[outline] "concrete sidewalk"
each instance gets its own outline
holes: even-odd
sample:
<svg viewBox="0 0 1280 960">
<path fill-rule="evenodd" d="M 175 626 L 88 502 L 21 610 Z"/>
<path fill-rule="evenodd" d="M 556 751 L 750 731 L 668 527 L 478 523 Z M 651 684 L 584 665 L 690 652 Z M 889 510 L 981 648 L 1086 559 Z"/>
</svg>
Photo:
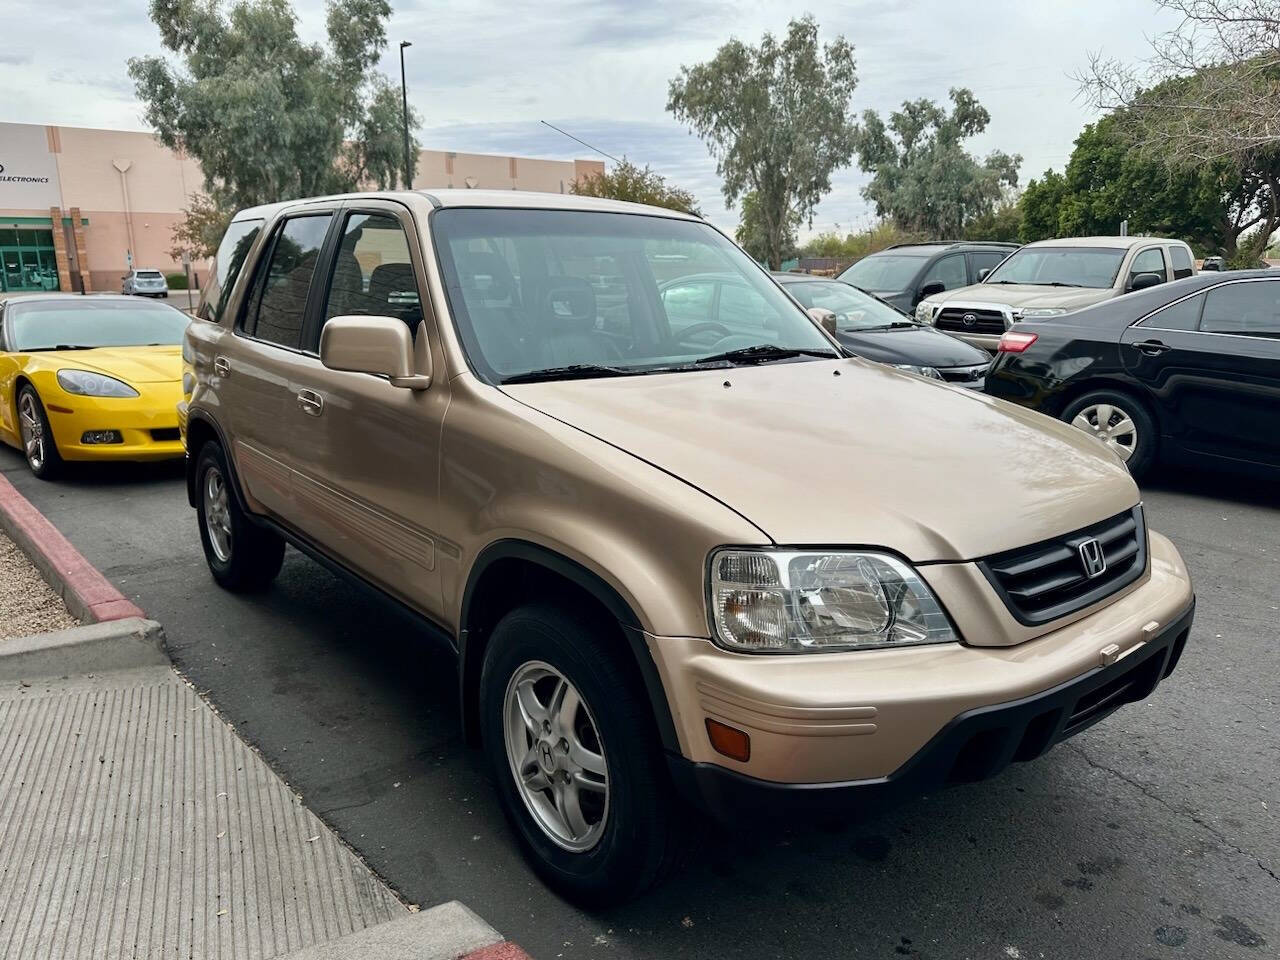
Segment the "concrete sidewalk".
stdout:
<svg viewBox="0 0 1280 960">
<path fill-rule="evenodd" d="M 296 954 L 299 959 L 377 957 L 381 960 L 450 960 L 459 956 L 524 957 L 489 926 L 458 903 L 412 914 L 169 666 L 160 647 L 158 625 L 127 619 L 14 642 L 12 658 L 0 648 L 0 959 L 105 960 L 112 958 L 265 958 Z M 66 665 L 92 660 L 108 671 L 66 676 Z"/>
</svg>

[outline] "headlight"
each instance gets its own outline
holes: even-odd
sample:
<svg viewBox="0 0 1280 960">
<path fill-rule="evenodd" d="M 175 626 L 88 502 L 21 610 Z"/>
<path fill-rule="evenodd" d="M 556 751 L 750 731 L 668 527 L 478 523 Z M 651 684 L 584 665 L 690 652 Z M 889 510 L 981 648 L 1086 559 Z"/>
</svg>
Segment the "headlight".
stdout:
<svg viewBox="0 0 1280 960">
<path fill-rule="evenodd" d="M 878 553 L 763 550 L 720 550 L 711 555 L 710 594 L 717 643 L 733 651 L 778 654 L 833 652 L 959 641 L 957 634 L 932 593 L 911 567 L 891 556 Z"/>
<path fill-rule="evenodd" d="M 924 366 L 908 364 L 891 364 L 895 368 L 928 378 L 942 380 L 942 376 L 937 369 L 929 366 Z"/>
<path fill-rule="evenodd" d="M 925 323 L 932 324 L 934 319 L 938 304 L 926 299 L 920 302 L 915 309 L 915 319 L 920 322 Z"/>
<path fill-rule="evenodd" d="M 127 384 L 117 379 L 93 372 L 73 369 L 58 370 L 56 376 L 59 384 L 67 393 L 86 396 L 127 398 L 138 397 L 138 392 Z"/>
<path fill-rule="evenodd" d="M 1059 316 L 1069 312 L 1064 308 L 1052 308 L 1042 307 L 1040 308 L 1027 308 L 1020 311 L 1017 315 L 1019 319 L 1024 319 L 1041 318 Z"/>
</svg>

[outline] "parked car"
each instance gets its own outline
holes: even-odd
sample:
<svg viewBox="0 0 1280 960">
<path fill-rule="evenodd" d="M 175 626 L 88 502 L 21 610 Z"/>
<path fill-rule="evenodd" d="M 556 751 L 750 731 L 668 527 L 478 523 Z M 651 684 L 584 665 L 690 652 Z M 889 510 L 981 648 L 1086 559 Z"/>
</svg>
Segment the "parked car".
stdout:
<svg viewBox="0 0 1280 960">
<path fill-rule="evenodd" d="M 992 358 L 986 352 L 917 322 L 879 298 L 842 281 L 799 274 L 780 273 L 774 278 L 807 309 L 827 310 L 833 314 L 834 336 L 850 353 L 923 376 L 955 383 L 973 389 L 981 389 Z"/>
<path fill-rule="evenodd" d="M 690 802 L 725 818 L 799 822 L 821 808 L 848 813 L 996 773 L 1012 761 L 1030 760 L 1126 703 L 1145 698 L 1176 665 L 1190 628 L 1194 601 L 1187 571 L 1171 542 L 1147 528 L 1137 487 L 1120 462 L 1088 436 L 1031 412 L 841 353 L 836 343 L 735 244 L 703 220 L 669 210 L 572 195 L 444 190 L 321 198 L 250 211 L 236 217 L 219 254 L 221 291 L 188 330 L 181 420 L 188 452 L 188 493 L 212 578 L 230 591 L 262 590 L 276 577 L 287 541 L 408 611 L 457 655 L 463 737 L 482 746 L 505 814 L 534 869 L 557 890 L 584 903 L 618 902 L 657 882 L 673 861 Z M 671 320 L 673 282 L 713 267 L 748 289 L 759 326 L 724 330 Z M 611 292 L 603 308 L 595 287 L 602 276 Z"/>
<path fill-rule="evenodd" d="M 1225 259 L 1220 256 L 1210 256 L 1203 259 L 1200 269 L 1203 271 L 1215 271 L 1220 272 L 1226 270 Z"/>
<path fill-rule="evenodd" d="M 168 298 L 169 292 L 166 277 L 157 269 L 133 269 L 122 278 L 122 294 L 130 295 Z"/>
<path fill-rule="evenodd" d="M 1006 257 L 1018 248 L 1017 243 L 933 241 L 931 242 L 898 244 L 860 259 L 840 274 L 839 279 L 877 295 L 904 312 L 912 313 L 922 299 L 979 282 Z"/>
<path fill-rule="evenodd" d="M 980 347 L 994 352 L 1002 334 L 1017 321 L 1052 318 L 1128 293 L 1191 276 L 1195 273 L 1191 249 L 1181 241 L 1142 237 L 1094 237 L 1057 239 L 1028 244 L 1002 262 L 980 284 L 930 296 L 919 305 L 915 317 Z"/>
<path fill-rule="evenodd" d="M 67 461 L 109 460 L 147 461 L 182 457 L 184 452 L 179 436 L 176 406 L 181 398 L 181 342 L 188 318 L 174 307 L 113 295 L 86 297 L 69 294 L 48 293 L 16 297 L 0 303 L 0 440 L 23 451 L 32 472 L 43 480 L 56 478 Z"/>
<path fill-rule="evenodd" d="M 1004 338 L 987 383 L 987 391 L 1061 419 L 1097 436 L 1127 463 L 1132 474 L 1140 478 L 1162 460 L 1272 470 L 1280 469 L 1280 435 L 1275 428 L 1280 390 L 1280 278 L 1260 271 L 1204 274 L 1090 308 L 1053 322 L 1017 324 Z"/>
</svg>

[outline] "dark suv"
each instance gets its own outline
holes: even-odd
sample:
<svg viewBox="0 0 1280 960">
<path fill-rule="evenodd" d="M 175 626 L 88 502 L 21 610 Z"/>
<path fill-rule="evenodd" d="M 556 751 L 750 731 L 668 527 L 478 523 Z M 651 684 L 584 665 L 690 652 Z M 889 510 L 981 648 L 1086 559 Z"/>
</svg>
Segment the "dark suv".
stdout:
<svg viewBox="0 0 1280 960">
<path fill-rule="evenodd" d="M 861 259 L 840 274 L 839 279 L 877 295 L 906 313 L 911 313 L 924 297 L 977 283 L 1004 258 L 1018 248 L 1019 244 L 999 242 L 967 242 L 931 241 L 927 242 L 897 244 Z"/>
</svg>

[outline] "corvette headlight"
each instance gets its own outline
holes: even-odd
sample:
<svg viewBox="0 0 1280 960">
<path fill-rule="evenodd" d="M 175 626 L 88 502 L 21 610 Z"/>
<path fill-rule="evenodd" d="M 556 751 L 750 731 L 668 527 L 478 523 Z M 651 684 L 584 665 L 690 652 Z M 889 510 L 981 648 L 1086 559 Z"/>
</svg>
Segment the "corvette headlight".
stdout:
<svg viewBox="0 0 1280 960">
<path fill-rule="evenodd" d="M 710 594 L 716 642 L 738 652 L 787 654 L 833 652 L 959 641 L 958 636 L 934 595 L 910 566 L 891 556 L 873 552 L 753 550 L 719 550 L 712 555 L 710 565 Z"/>
<path fill-rule="evenodd" d="M 1030 319 L 1051 317 L 1063 315 L 1068 312 L 1065 308 L 1054 308 L 1042 307 L 1040 308 L 1028 308 L 1021 310 L 1018 314 L 1018 319 Z"/>
<path fill-rule="evenodd" d="M 940 372 L 934 367 L 908 364 L 892 364 L 895 368 L 928 378 L 941 380 L 943 378 Z"/>
<path fill-rule="evenodd" d="M 62 389 L 71 394 L 96 397 L 130 398 L 140 396 L 136 390 L 120 380 L 94 372 L 74 369 L 65 369 L 56 372 L 57 380 Z"/>
</svg>

